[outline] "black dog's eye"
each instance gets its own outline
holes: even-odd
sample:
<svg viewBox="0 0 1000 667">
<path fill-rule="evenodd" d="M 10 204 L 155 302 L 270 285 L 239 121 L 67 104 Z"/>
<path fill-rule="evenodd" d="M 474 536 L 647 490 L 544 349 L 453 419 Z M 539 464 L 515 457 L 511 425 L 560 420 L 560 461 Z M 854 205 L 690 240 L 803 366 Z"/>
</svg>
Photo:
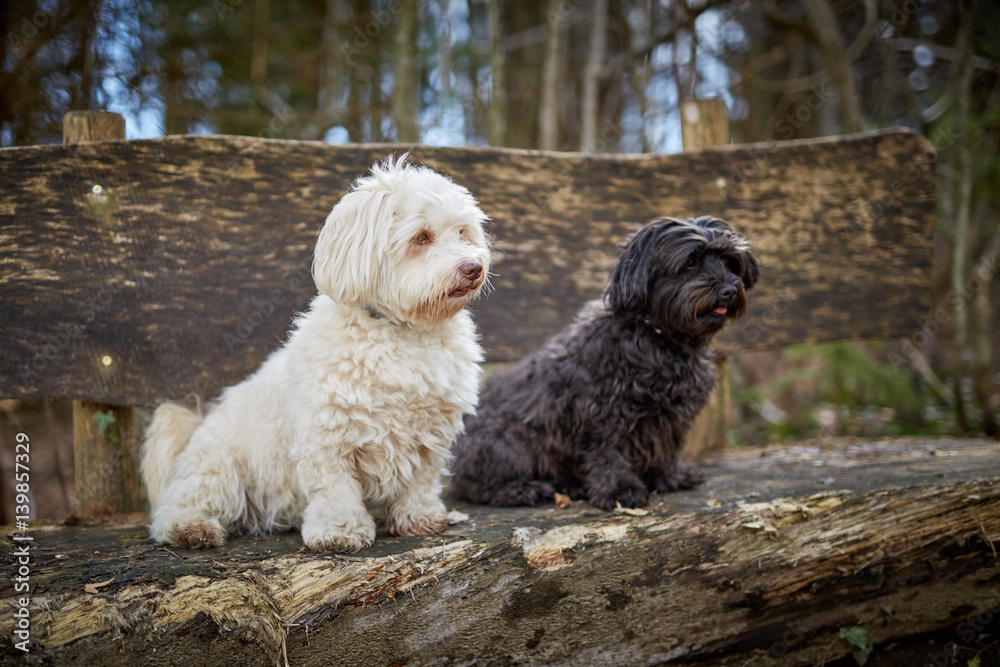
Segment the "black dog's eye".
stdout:
<svg viewBox="0 0 1000 667">
<path fill-rule="evenodd" d="M 740 262 L 735 258 L 729 257 L 731 258 L 727 258 L 725 263 L 727 270 L 735 275 L 740 276 L 742 272 L 742 267 Z"/>
<path fill-rule="evenodd" d="M 697 256 L 691 256 L 688 260 L 685 266 L 685 270 L 691 271 L 693 270 L 697 270 L 701 268 L 701 258 Z"/>
</svg>

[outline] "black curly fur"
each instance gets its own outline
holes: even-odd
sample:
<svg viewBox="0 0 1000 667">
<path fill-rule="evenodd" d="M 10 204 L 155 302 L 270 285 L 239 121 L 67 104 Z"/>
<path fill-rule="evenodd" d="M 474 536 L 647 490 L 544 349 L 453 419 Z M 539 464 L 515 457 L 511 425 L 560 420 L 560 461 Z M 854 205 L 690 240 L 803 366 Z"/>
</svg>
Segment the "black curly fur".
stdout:
<svg viewBox="0 0 1000 667">
<path fill-rule="evenodd" d="M 717 378 L 708 343 L 727 321 L 746 312 L 746 292 L 758 280 L 759 266 L 745 239 L 722 220 L 705 217 L 689 220 L 658 217 L 633 235 L 611 272 L 603 301 L 589 303 L 578 315 L 576 321 L 527 358 L 492 377 L 483 390 L 477 416 L 466 416 L 466 432 L 455 442 L 452 490 L 472 502 L 496 505 L 538 505 L 550 502 L 557 491 L 586 499 L 602 509 L 645 505 L 652 491 L 665 492 L 697 486 L 704 478 L 696 466 L 678 461 L 678 454 L 691 422 L 705 404 Z M 724 305 L 728 311 L 723 315 L 714 311 Z"/>
</svg>

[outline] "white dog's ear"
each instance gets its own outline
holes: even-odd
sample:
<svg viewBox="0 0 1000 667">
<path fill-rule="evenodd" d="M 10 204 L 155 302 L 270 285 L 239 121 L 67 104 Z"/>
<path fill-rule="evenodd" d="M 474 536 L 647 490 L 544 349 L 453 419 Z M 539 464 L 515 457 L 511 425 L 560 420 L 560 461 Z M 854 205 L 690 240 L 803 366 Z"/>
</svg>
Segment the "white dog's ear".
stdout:
<svg viewBox="0 0 1000 667">
<path fill-rule="evenodd" d="M 378 232 L 378 221 L 393 216 L 389 193 L 383 191 L 357 190 L 346 194 L 335 206 L 327 217 L 316 244 L 312 269 L 314 280 L 319 292 L 340 303 L 365 305 L 378 290 L 380 258 L 384 256 L 387 238 Z"/>
</svg>

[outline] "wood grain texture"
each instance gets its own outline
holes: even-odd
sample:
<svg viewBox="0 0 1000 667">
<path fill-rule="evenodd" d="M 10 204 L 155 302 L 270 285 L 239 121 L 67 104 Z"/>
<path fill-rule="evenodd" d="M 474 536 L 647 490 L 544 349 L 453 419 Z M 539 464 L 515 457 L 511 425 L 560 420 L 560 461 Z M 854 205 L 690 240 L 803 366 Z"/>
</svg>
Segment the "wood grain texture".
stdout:
<svg viewBox="0 0 1000 667">
<path fill-rule="evenodd" d="M 73 401 L 74 485 L 76 500 L 75 512 L 79 517 L 138 511 L 141 507 L 138 447 L 138 433 L 134 408 L 82 401 Z"/>
<path fill-rule="evenodd" d="M 718 377 L 717 383 L 710 395 L 707 403 L 693 421 L 683 444 L 682 458 L 689 461 L 708 462 L 716 460 L 727 448 L 729 436 L 729 420 L 731 376 L 729 360 L 725 354 L 718 354 L 715 360 Z"/>
<path fill-rule="evenodd" d="M 58 396 L 130 405 L 151 404 L 193 392 L 207 398 L 247 375 L 284 339 L 293 313 L 303 309 L 315 291 L 309 271 L 315 237 L 329 209 L 374 160 L 406 149 L 399 146 L 343 146 L 237 137 L 170 137 L 162 139 L 3 149 L 0 154 L 0 350 L 0 389 L 5 397 Z M 891 131 L 843 138 L 716 148 L 676 155 L 600 156 L 479 148 L 413 148 L 413 158 L 447 174 L 472 190 L 491 219 L 496 248 L 494 291 L 475 307 L 484 345 L 494 362 L 520 358 L 570 321 L 582 302 L 599 295 L 620 243 L 643 222 L 656 215 L 718 215 L 746 233 L 764 262 L 763 276 L 747 317 L 721 337 L 732 349 L 772 347 L 802 342 L 909 335 L 929 310 L 934 151 L 926 140 L 909 132 Z M 104 354 L 115 359 L 110 367 L 99 363 Z"/>
<path fill-rule="evenodd" d="M 645 514 L 606 513 L 578 501 L 565 510 L 481 507 L 451 503 L 472 517 L 436 537 L 388 537 L 381 522 L 375 545 L 351 556 L 304 551 L 297 531 L 266 538 L 235 537 L 225 547 L 201 552 L 167 549 L 149 543 L 141 514 L 102 527 L 34 526 L 31 571 L 32 657 L 43 664 L 144 665 L 211 664 L 239 665 L 542 664 L 813 665 L 843 657 L 850 647 L 836 636 L 839 628 L 860 625 L 877 646 L 904 645 L 909 637 L 955 625 L 995 607 L 1000 566 L 1000 463 L 991 440 L 903 439 L 875 443 L 839 440 L 727 453 L 700 490 L 659 496 Z M 11 637 L 16 594 L 8 586 L 0 595 L 0 633 Z M 20 657 L 9 641 L 0 650 L 0 660 Z M 0 558 L 10 572 L 16 560 L 8 548 Z M 84 585 L 108 582 L 90 593 Z"/>
<path fill-rule="evenodd" d="M 713 146 L 729 145 L 731 141 L 731 136 L 728 118 L 728 111 L 724 100 L 717 98 L 705 100 L 688 100 L 683 103 L 680 114 L 682 135 L 682 144 L 685 151 Z"/>
<path fill-rule="evenodd" d="M 101 111 L 72 111 L 65 114 L 63 118 L 63 143 L 73 143 L 97 141 L 124 140 L 126 136 L 126 126 L 124 117 L 116 113 Z"/>
</svg>

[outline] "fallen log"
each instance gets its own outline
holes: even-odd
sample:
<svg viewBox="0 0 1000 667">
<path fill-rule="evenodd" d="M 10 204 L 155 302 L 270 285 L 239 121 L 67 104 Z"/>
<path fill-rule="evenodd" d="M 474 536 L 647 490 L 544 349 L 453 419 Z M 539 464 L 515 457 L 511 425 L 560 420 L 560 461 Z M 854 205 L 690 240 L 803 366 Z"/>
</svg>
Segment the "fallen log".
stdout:
<svg viewBox="0 0 1000 667">
<path fill-rule="evenodd" d="M 662 496 L 648 509 L 606 513 L 578 501 L 564 509 L 490 508 L 448 503 L 468 516 L 437 537 L 397 539 L 380 530 L 374 547 L 352 556 L 305 551 L 296 532 L 265 538 L 236 537 L 222 549 L 192 552 L 155 546 L 146 537 L 141 514 L 115 517 L 98 526 L 36 525 L 31 526 L 29 656 L 46 664 L 131 665 L 138 664 L 315 665 L 548 664 L 768 664 L 809 665 L 848 655 L 852 647 L 838 635 L 841 628 L 861 626 L 875 647 L 954 625 L 1000 606 L 1000 464 L 995 441 L 907 439 L 875 442 L 843 440 L 733 452 L 708 470 L 708 482 L 700 490 Z M 0 632 L 13 637 L 20 594 L 8 589 L 1 595 Z M 24 654 L 10 643 L 2 653 L 7 662 Z M 8 571 L 16 571 L 13 541 L 6 555 Z"/>
</svg>

